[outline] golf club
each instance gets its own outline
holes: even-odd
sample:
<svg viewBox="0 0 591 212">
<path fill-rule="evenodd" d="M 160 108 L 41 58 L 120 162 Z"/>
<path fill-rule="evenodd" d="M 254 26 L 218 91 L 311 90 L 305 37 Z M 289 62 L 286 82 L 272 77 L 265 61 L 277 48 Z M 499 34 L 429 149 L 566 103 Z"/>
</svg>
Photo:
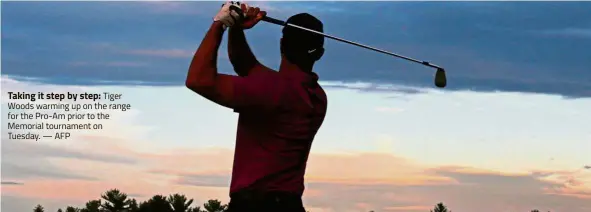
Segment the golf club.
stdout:
<svg viewBox="0 0 591 212">
<path fill-rule="evenodd" d="M 293 24 L 287 23 L 284 21 L 265 16 L 262 20 L 266 22 L 275 24 L 287 27 L 287 26 L 296 28 L 321 35 L 328 38 L 350 44 L 360 47 L 378 52 L 385 54 L 417 63 L 437 69 L 435 76 L 434 83 L 436 86 L 442 88 L 446 86 L 447 82 L 445 71 L 443 68 L 425 61 L 418 60 L 379 49 L 369 46 L 347 40 L 330 35 Z"/>
</svg>

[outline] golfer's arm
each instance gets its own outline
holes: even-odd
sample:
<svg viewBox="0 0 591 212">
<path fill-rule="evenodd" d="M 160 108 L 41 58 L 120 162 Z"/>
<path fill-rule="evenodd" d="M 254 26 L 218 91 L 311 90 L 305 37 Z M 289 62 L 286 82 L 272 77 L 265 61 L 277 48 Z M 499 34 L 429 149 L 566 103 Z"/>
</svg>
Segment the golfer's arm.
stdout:
<svg viewBox="0 0 591 212">
<path fill-rule="evenodd" d="M 186 87 L 204 97 L 222 105 L 227 106 L 224 102 L 230 102 L 233 94 L 231 84 L 225 83 L 229 81 L 227 78 L 231 76 L 224 76 L 217 73 L 217 53 L 223 37 L 224 30 L 222 22 L 214 22 L 203 39 L 193 58 L 189 67 L 186 83 Z"/>
<path fill-rule="evenodd" d="M 229 30 L 228 49 L 228 55 L 236 73 L 240 76 L 247 76 L 251 71 L 256 70 L 262 65 L 256 58 L 250 48 L 246 40 L 245 34 L 243 29 L 237 28 L 232 28 Z"/>
</svg>

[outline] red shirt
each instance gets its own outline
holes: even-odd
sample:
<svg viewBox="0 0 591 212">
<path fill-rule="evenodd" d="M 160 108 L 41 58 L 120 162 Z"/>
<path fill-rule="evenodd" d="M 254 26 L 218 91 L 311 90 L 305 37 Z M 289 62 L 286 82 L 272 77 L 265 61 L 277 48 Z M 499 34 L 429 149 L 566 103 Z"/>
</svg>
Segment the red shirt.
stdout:
<svg viewBox="0 0 591 212">
<path fill-rule="evenodd" d="M 305 73 L 298 70 L 282 70 L 278 72 L 272 71 L 258 71 L 247 76 L 234 78 L 235 100 L 238 104 L 245 106 L 234 108 L 239 114 L 236 143 L 230 193 L 233 193 L 245 188 L 261 191 L 283 191 L 302 195 L 304 190 L 304 178 L 306 165 L 312 142 L 324 119 L 327 107 L 327 97 L 321 86 L 317 84 L 318 76 L 313 73 Z"/>
</svg>

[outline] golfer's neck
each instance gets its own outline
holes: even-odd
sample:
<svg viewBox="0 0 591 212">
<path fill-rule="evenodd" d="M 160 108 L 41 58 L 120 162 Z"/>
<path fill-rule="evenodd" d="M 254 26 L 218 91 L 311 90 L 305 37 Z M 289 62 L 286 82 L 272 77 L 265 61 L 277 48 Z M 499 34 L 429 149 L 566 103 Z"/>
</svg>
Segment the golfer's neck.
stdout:
<svg viewBox="0 0 591 212">
<path fill-rule="evenodd" d="M 313 64 L 307 65 L 297 65 L 288 61 L 289 60 L 283 59 L 282 60 L 279 69 L 280 71 L 284 70 L 291 71 L 299 71 L 303 72 L 308 73 L 312 72 L 313 66 Z"/>
</svg>

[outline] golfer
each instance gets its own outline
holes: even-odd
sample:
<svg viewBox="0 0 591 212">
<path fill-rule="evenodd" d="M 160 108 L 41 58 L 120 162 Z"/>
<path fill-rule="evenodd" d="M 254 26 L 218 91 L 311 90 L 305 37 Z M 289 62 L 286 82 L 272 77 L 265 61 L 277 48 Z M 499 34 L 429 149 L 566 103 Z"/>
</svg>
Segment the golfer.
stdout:
<svg viewBox="0 0 591 212">
<path fill-rule="evenodd" d="M 285 27 L 280 41 L 281 61 L 279 71 L 275 71 L 261 64 L 252 53 L 246 41 L 244 31 L 256 25 L 267 14 L 258 8 L 235 2 L 226 2 L 216 16 L 195 54 L 189 67 L 186 85 L 189 89 L 217 104 L 230 108 L 239 114 L 234 159 L 230 189 L 230 201 L 228 210 L 232 212 L 305 212 L 302 201 L 306 165 L 312 142 L 324 119 L 327 108 L 327 96 L 318 82 L 318 76 L 312 71 L 314 65 L 324 54 L 324 37 L 295 28 Z M 226 29 L 229 35 L 228 52 L 230 60 L 238 76 L 219 74 L 217 68 L 218 49 Z M 291 16 L 286 22 L 323 32 L 323 23 L 307 13 Z"/>
</svg>

